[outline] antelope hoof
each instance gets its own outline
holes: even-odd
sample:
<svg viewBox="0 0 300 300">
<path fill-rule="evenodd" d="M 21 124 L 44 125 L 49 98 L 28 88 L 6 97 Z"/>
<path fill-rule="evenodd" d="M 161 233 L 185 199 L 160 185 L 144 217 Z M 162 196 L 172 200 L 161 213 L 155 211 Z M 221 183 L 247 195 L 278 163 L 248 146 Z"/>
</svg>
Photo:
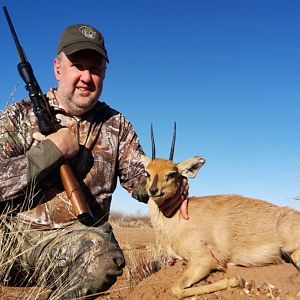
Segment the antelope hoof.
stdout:
<svg viewBox="0 0 300 300">
<path fill-rule="evenodd" d="M 241 286 L 245 285 L 244 284 L 244 280 L 237 277 L 231 277 L 233 278 L 229 278 L 227 284 L 227 288 L 233 288 Z"/>
<path fill-rule="evenodd" d="M 298 249 L 296 250 L 291 254 L 291 258 L 293 263 L 296 267 L 298 270 L 299 272 L 300 270 L 300 250 Z"/>
</svg>

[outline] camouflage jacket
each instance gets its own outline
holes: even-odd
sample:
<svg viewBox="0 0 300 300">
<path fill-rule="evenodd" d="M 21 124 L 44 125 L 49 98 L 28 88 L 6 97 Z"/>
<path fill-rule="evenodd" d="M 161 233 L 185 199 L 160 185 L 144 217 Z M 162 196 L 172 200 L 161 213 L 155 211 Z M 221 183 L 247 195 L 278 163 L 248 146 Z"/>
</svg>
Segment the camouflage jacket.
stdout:
<svg viewBox="0 0 300 300">
<path fill-rule="evenodd" d="M 72 212 L 72 206 L 63 189 L 59 176 L 58 167 L 62 162 L 63 158 L 61 153 L 54 143 L 49 140 L 38 142 L 33 140 L 32 133 L 38 130 L 36 118 L 33 113 L 32 105 L 27 99 L 4 108 L 0 116 L 0 201 L 1 207 L 8 203 L 19 207 L 18 217 L 27 222 L 31 222 L 33 227 L 42 229 L 59 228 L 74 222 L 75 218 Z M 134 197 L 140 201 L 147 202 L 147 197 L 144 191 L 144 168 L 141 162 L 140 157 L 143 153 L 136 134 L 130 122 L 121 114 L 102 102 L 98 102 L 94 108 L 79 118 L 70 117 L 59 108 L 55 95 L 55 89 L 50 89 L 47 95 L 51 107 L 57 111 L 56 117 L 62 126 L 76 126 L 78 140 L 80 147 L 79 153 L 73 158 L 69 162 L 85 194 L 88 203 L 94 216 L 99 220 L 107 220 L 110 208 L 111 200 L 119 178 L 121 185 Z"/>
</svg>

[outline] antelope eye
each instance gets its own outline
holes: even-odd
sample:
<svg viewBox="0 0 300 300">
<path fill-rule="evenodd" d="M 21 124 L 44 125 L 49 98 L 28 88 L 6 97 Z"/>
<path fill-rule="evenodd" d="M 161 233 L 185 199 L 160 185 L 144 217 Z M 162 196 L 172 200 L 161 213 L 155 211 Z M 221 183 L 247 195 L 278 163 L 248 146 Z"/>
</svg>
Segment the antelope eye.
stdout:
<svg viewBox="0 0 300 300">
<path fill-rule="evenodd" d="M 150 174 L 146 171 L 146 177 L 149 178 L 150 178 Z"/>
<path fill-rule="evenodd" d="M 166 179 L 168 180 L 176 178 L 177 174 L 177 172 L 175 171 L 173 172 L 171 172 L 166 175 Z"/>
</svg>

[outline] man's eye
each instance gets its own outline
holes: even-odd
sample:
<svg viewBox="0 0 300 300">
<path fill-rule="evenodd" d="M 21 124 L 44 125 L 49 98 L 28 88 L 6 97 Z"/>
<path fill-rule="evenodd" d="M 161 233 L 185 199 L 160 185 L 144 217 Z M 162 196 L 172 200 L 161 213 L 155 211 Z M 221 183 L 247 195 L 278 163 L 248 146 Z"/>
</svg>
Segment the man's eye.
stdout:
<svg viewBox="0 0 300 300">
<path fill-rule="evenodd" d="M 78 69 L 78 70 L 83 71 L 84 70 L 84 66 L 80 64 L 74 64 L 72 65 Z"/>
<path fill-rule="evenodd" d="M 102 74 L 104 70 L 103 68 L 104 67 L 94 66 L 90 68 L 90 72 L 93 74 L 101 75 Z"/>
</svg>

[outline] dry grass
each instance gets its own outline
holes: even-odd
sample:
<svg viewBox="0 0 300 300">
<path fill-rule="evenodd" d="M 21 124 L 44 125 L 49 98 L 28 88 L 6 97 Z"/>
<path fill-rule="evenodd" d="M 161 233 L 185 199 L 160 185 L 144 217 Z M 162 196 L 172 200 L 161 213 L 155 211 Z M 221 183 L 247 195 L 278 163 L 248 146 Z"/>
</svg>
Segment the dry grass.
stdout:
<svg viewBox="0 0 300 300">
<path fill-rule="evenodd" d="M 25 253 L 21 251 L 23 242 L 22 234 L 30 230 L 30 224 L 24 230 L 24 225 L 16 226 L 12 227 L 9 219 L 12 211 L 8 209 L 0 217 L 0 281 L 2 286 L 0 288 L 0 299 L 40 299 L 59 300 L 67 292 L 70 287 L 76 285 L 72 278 L 71 273 L 68 282 L 58 288 L 53 289 L 56 283 L 50 275 L 55 267 L 57 260 L 51 262 L 40 277 L 34 276 L 34 272 L 27 274 L 22 272 L 18 265 L 19 263 L 18 258 Z M 162 266 L 166 264 L 166 256 L 156 249 L 153 243 L 142 249 L 125 247 L 124 251 L 126 259 L 126 265 L 123 277 L 123 288 L 129 292 L 140 282 L 145 278 L 159 270 Z M 140 214 L 134 215 L 129 215 L 119 212 L 112 212 L 110 218 L 110 222 L 130 229 L 130 227 L 150 226 L 150 220 L 148 216 Z M 26 287 L 26 289 L 18 289 L 13 287 Z M 125 299 L 120 296 L 115 299 Z"/>
<path fill-rule="evenodd" d="M 127 264 L 126 275 L 130 289 L 131 290 L 138 285 L 141 281 L 149 276 L 154 273 L 159 271 L 161 268 L 167 264 L 167 256 L 163 253 L 158 250 L 155 246 L 150 246 L 145 252 L 140 255 L 137 255 L 136 251 L 130 251 L 127 255 Z"/>
<path fill-rule="evenodd" d="M 149 247 L 147 250 L 142 252 L 136 249 L 132 249 L 125 251 L 126 263 L 123 276 L 118 279 L 117 283 L 113 286 L 108 291 L 101 294 L 96 300 L 130 300 L 130 294 L 137 286 L 141 282 L 146 278 L 152 274 L 159 271 L 162 267 L 166 265 L 167 261 L 166 257 L 158 252 L 155 247 Z"/>
<path fill-rule="evenodd" d="M 127 214 L 115 211 L 111 213 L 109 220 L 113 226 L 116 237 L 125 255 L 126 263 L 123 276 L 119 278 L 115 286 L 112 287 L 108 292 L 96 299 L 117 300 L 121 300 L 130 299 L 130 294 L 140 282 L 152 274 L 158 271 L 167 264 L 167 256 L 155 246 L 155 239 L 149 216 L 140 214 Z"/>
<path fill-rule="evenodd" d="M 166 265 L 167 261 L 167 256 L 159 249 L 153 244 L 151 245 L 147 245 L 144 249 L 136 248 L 128 246 L 124 247 L 126 259 L 126 267 L 125 272 L 129 287 L 132 289 L 140 282 L 147 277 L 156 272 L 160 270 L 162 266 Z M 152 227 L 149 215 L 144 215 L 139 213 L 135 214 L 127 214 L 117 211 L 113 211 L 110 215 L 110 223 L 117 224 L 122 227 L 133 227 L 135 228 L 143 226 L 150 226 Z"/>
<path fill-rule="evenodd" d="M 147 226 L 151 226 L 150 216 L 139 213 L 135 214 L 128 214 L 118 211 L 112 211 L 109 218 L 109 222 L 117 224 L 120 226 L 129 227 L 134 227 Z"/>
<path fill-rule="evenodd" d="M 79 285 L 79 279 L 75 268 L 71 273 L 68 268 L 60 268 L 59 263 L 63 254 L 58 247 L 57 252 L 51 256 L 53 260 L 47 259 L 45 254 L 45 260 L 39 260 L 39 264 L 33 269 L 23 269 L 20 257 L 49 240 L 42 239 L 32 246 L 22 250 L 27 234 L 31 231 L 30 224 L 24 225 L 24 223 L 18 222 L 13 222 L 11 219 L 12 210 L 8 210 L 0 216 L 0 280 L 1 284 L 0 289 L 0 299 L 31 299 L 44 299 L 55 300 L 62 299 L 68 293 L 74 289 Z M 76 299 L 75 295 L 72 299 Z"/>
<path fill-rule="evenodd" d="M 135 247 L 131 245 L 121 245 L 125 253 L 126 259 L 126 266 L 125 273 L 128 283 L 128 285 L 131 289 L 144 279 L 154 273 L 160 270 L 162 266 L 166 265 L 167 260 L 167 256 L 161 251 L 163 250 L 157 248 L 154 243 L 143 247 Z M 144 215 L 139 213 L 135 214 L 127 214 L 122 212 L 116 211 L 111 212 L 109 221 L 113 224 L 123 227 L 131 227 L 135 228 L 145 226 L 145 227 L 149 226 L 152 227 L 149 215 Z"/>
<path fill-rule="evenodd" d="M 24 231 L 24 227 L 11 227 L 12 225 L 9 220 L 14 212 L 8 206 L 0 216 L 0 281 L 2 286 L 0 288 L 0 295 L 1 299 L 47 299 L 50 293 L 44 286 L 36 282 L 35 287 L 27 289 L 15 288 L 16 287 L 32 286 L 32 281 L 29 275 L 22 272 L 18 266 L 18 259 L 22 254 L 21 250 L 23 241 L 20 233 Z"/>
</svg>

